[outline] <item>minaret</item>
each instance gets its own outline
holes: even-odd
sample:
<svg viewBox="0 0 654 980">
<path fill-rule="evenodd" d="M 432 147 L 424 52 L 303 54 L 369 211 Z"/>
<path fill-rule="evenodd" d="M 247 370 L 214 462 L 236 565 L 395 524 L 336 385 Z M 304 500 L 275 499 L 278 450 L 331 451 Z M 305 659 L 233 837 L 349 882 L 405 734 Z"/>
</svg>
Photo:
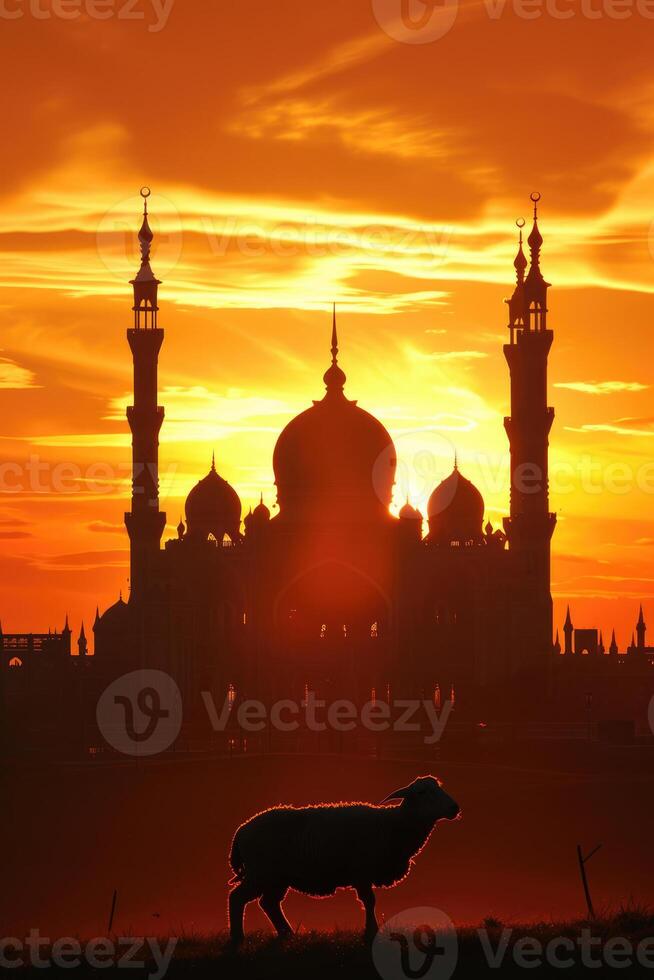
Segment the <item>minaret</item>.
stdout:
<svg viewBox="0 0 654 980">
<path fill-rule="evenodd" d="M 547 326 L 547 284 L 540 269 L 540 252 L 543 240 L 538 225 L 537 204 L 541 195 L 531 194 L 534 206 L 533 227 L 528 239 L 531 260 L 529 271 L 525 278 L 527 263 L 522 244 L 523 219 L 517 223 L 520 230 L 519 248 L 514 263 L 517 281 L 512 298 L 508 301 L 510 339 L 503 349 L 510 370 L 511 392 L 511 414 L 504 422 L 510 445 L 511 469 L 510 517 L 503 522 L 511 550 L 515 556 L 517 589 L 514 599 L 518 609 L 520 646 L 526 661 L 517 667 L 529 672 L 537 663 L 544 664 L 546 655 L 551 649 L 552 623 L 552 603 L 550 585 L 550 542 L 557 518 L 549 509 L 548 472 L 549 435 L 555 411 L 547 405 L 547 364 L 554 333 Z"/>
<path fill-rule="evenodd" d="M 616 656 L 618 653 L 618 648 L 615 633 L 615 628 L 612 631 L 612 637 L 611 642 L 609 648 L 609 654 L 612 656 Z"/>
<path fill-rule="evenodd" d="M 567 610 L 566 618 L 563 629 L 565 639 L 564 652 L 567 655 L 573 653 L 573 641 L 574 629 L 571 617 L 569 604 Z"/>
<path fill-rule="evenodd" d="M 150 267 L 150 251 L 153 235 L 148 223 L 147 199 L 151 191 L 145 186 L 141 191 L 144 202 L 143 222 L 138 235 L 141 253 L 141 265 L 136 277 L 131 283 L 134 293 L 134 326 L 127 331 L 127 337 L 133 356 L 134 378 L 134 405 L 127 408 L 127 417 L 132 434 L 132 488 L 131 511 L 124 515 L 130 542 L 130 599 L 140 598 L 146 591 L 153 565 L 160 548 L 160 542 L 167 516 L 159 510 L 158 483 L 158 438 L 165 410 L 157 404 L 157 379 L 158 357 L 165 333 L 158 325 L 157 289 L 159 284 Z"/>
<path fill-rule="evenodd" d="M 645 650 L 646 642 L 646 624 L 644 618 L 642 604 L 640 606 L 639 617 L 636 628 L 637 644 L 637 648 L 639 652 L 643 652 Z"/>
</svg>

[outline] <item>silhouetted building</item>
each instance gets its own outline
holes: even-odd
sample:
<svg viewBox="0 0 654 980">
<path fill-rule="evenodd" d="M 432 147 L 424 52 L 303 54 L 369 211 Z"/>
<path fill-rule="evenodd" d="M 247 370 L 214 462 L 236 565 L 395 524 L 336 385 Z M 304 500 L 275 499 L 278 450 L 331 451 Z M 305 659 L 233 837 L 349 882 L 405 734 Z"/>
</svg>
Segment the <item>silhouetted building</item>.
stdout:
<svg viewBox="0 0 654 980">
<path fill-rule="evenodd" d="M 484 502 L 478 489 L 455 467 L 431 495 L 427 508 L 428 532 L 423 538 L 422 516 L 407 503 L 397 519 L 389 512 L 396 470 L 396 450 L 384 426 L 345 394 L 346 376 L 340 364 L 335 314 L 332 331 L 331 362 L 324 376 L 325 395 L 285 426 L 272 455 L 279 512 L 274 518 L 262 501 L 242 522 L 240 498 L 212 464 L 208 474 L 190 491 L 176 538 L 159 547 L 166 520 L 158 501 L 158 436 L 164 413 L 157 400 L 157 361 L 164 334 L 158 323 L 157 281 L 150 266 L 151 235 L 146 206 L 139 238 L 143 261 L 134 281 L 134 322 L 127 335 L 134 361 L 134 405 L 127 410 L 133 445 L 132 506 L 125 518 L 131 544 L 131 593 L 95 619 L 95 658 L 122 670 L 131 665 L 159 666 L 173 673 L 186 692 L 235 690 L 264 698 L 299 697 L 308 689 L 321 699 L 420 696 L 453 689 L 471 701 L 521 686 L 547 691 L 552 645 L 552 610 L 550 590 L 550 540 L 556 519 L 548 507 L 548 436 L 554 412 L 547 404 L 547 359 L 554 332 L 547 326 L 547 286 L 540 269 L 541 238 L 535 206 L 529 264 L 520 243 L 515 262 L 517 281 L 509 306 L 509 340 L 504 349 L 511 375 L 511 415 L 504 421 L 511 447 L 511 507 L 503 531 L 484 523 Z"/>
</svg>

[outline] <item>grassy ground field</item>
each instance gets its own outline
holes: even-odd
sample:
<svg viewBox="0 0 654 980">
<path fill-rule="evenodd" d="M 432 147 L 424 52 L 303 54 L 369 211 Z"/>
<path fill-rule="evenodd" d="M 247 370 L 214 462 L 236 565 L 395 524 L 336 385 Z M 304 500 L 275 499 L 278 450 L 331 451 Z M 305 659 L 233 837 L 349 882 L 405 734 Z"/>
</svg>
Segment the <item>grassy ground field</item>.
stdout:
<svg viewBox="0 0 654 980">
<path fill-rule="evenodd" d="M 365 943 L 358 935 L 346 931 L 304 932 L 281 943 L 260 932 L 251 934 L 240 951 L 230 952 L 225 932 L 209 936 L 184 935 L 177 940 L 170 962 L 144 957 L 139 951 L 134 957 L 145 965 L 130 968 L 130 975 L 149 975 L 157 980 L 211 976 L 223 980 L 406 980 L 425 977 L 429 980 L 444 980 L 483 976 L 613 976 L 654 976 L 654 914 L 646 909 L 630 907 L 592 921 L 509 924 L 490 919 L 477 926 L 460 929 L 441 941 L 435 936 L 436 955 L 425 954 L 411 947 L 408 960 L 403 964 L 396 943 L 383 950 L 384 937 L 376 948 Z M 76 970 L 48 968 L 47 975 L 81 976 L 96 972 L 83 963 Z M 125 964 L 96 970 L 103 976 L 124 975 Z M 43 976 L 43 969 L 20 970 L 17 976 Z M 405 932 L 411 946 L 412 930 Z M 160 940 L 162 950 L 169 940 Z"/>
</svg>

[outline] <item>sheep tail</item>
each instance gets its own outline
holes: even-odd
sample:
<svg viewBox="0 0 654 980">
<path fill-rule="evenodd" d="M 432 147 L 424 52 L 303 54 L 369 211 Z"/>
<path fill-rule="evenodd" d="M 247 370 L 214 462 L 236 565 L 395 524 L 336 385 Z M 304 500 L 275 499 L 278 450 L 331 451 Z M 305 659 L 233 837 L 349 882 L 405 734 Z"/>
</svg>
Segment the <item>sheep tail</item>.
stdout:
<svg viewBox="0 0 654 980">
<path fill-rule="evenodd" d="M 230 885 L 239 883 L 245 878 L 245 869 L 238 844 L 237 835 L 236 835 L 233 842 L 230 857 L 230 864 L 234 873 L 233 877 L 229 881 Z"/>
</svg>

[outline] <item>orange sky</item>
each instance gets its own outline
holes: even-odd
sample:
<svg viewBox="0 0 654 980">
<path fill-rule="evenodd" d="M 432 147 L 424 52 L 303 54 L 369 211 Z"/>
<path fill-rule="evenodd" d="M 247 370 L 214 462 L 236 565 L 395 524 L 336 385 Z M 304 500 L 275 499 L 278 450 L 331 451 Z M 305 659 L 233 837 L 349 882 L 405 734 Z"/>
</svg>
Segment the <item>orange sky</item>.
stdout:
<svg viewBox="0 0 654 980">
<path fill-rule="evenodd" d="M 131 322 L 129 280 L 137 269 L 138 187 L 152 185 L 153 267 L 163 283 L 159 294 L 166 337 L 160 360 L 160 399 L 167 409 L 160 456 L 163 503 L 173 535 L 187 490 L 207 471 L 214 447 L 220 472 L 236 486 L 246 507 L 262 493 L 273 504 L 271 452 L 282 425 L 321 394 L 329 342 L 329 302 L 339 302 L 341 362 L 348 375 L 347 393 L 385 421 L 402 459 L 399 491 L 423 506 L 430 490 L 450 469 L 455 446 L 463 469 L 481 489 L 494 524 L 508 509 L 508 454 L 501 418 L 508 412 L 508 374 L 501 348 L 507 330 L 503 300 L 512 290 L 516 217 L 528 214 L 528 193 L 540 190 L 543 255 L 555 341 L 550 361 L 550 401 L 557 409 L 552 438 L 552 506 L 560 517 L 554 540 L 553 588 L 558 622 L 569 597 L 576 625 L 616 626 L 621 647 L 628 640 L 641 598 L 654 626 L 654 492 L 651 323 L 653 319 L 654 72 L 651 65 L 652 21 L 644 4 L 592 0 L 524 5 L 496 0 L 445 5 L 435 23 L 421 0 L 408 4 L 440 36 L 426 44 L 397 41 L 400 0 L 285 0 L 236 4 L 176 0 L 165 18 L 163 0 L 138 0 L 127 20 L 124 0 L 106 3 L 101 21 L 91 0 L 9 0 L 1 6 L 4 141 L 0 207 L 1 619 L 6 631 L 60 627 L 67 609 L 74 629 L 127 588 L 127 540 L 122 521 L 129 490 L 129 436 L 123 408 L 130 401 L 131 362 L 124 332 Z"/>
</svg>

